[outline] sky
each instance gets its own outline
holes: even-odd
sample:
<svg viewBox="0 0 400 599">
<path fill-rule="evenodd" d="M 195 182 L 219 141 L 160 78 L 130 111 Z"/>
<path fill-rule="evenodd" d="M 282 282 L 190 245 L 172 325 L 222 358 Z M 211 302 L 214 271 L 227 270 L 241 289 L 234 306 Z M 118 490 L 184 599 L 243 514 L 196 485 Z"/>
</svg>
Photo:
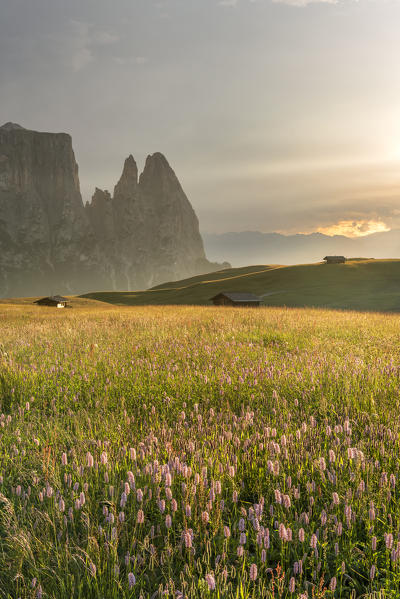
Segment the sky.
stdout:
<svg viewBox="0 0 400 599">
<path fill-rule="evenodd" d="M 254 230 L 290 233 L 320 231 L 328 234 L 341 233 L 356 236 L 400 227 L 400 0 L 0 0 L 0 122 L 12 121 L 32 130 L 69 132 L 72 136 L 84 201 L 90 199 L 95 187 L 112 190 L 120 175 L 125 157 L 132 153 L 142 169 L 147 154 L 159 151 L 165 154 L 197 212 L 202 232 Z"/>
</svg>

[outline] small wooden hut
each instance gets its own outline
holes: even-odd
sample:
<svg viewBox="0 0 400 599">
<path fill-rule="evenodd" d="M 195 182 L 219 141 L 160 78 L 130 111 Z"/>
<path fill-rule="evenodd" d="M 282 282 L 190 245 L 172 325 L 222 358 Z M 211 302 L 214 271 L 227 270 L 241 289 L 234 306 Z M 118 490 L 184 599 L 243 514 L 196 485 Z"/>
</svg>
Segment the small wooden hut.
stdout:
<svg viewBox="0 0 400 599">
<path fill-rule="evenodd" d="M 59 308 L 65 308 L 67 305 L 67 299 L 64 297 L 57 295 L 55 296 L 51 296 L 43 298 L 40 299 L 35 301 L 34 303 L 41 306 L 47 306 Z"/>
<path fill-rule="evenodd" d="M 260 306 L 261 298 L 251 293 L 244 293 L 232 292 L 222 293 L 222 292 L 210 299 L 216 306 L 233 306 L 252 307 L 256 307 Z"/>
<path fill-rule="evenodd" d="M 324 259 L 325 263 L 328 264 L 341 264 L 346 262 L 346 258 L 343 256 L 326 256 Z"/>
</svg>

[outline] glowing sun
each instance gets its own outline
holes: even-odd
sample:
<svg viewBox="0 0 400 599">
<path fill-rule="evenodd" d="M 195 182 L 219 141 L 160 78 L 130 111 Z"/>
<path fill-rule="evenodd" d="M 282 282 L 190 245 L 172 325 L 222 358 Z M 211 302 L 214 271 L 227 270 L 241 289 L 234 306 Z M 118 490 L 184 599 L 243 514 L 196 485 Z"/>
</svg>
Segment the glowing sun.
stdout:
<svg viewBox="0 0 400 599">
<path fill-rule="evenodd" d="M 383 221 L 371 220 L 343 220 L 334 224 L 318 228 L 318 232 L 331 236 L 338 235 L 343 235 L 349 237 L 361 237 L 376 233 L 390 231 L 390 228 Z"/>
</svg>

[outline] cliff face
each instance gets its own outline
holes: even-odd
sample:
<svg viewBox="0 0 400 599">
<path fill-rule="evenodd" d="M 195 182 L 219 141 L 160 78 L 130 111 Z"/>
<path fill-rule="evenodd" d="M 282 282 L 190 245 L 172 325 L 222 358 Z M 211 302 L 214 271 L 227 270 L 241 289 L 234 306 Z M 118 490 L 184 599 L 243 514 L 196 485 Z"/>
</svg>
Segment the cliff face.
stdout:
<svg viewBox="0 0 400 599">
<path fill-rule="evenodd" d="M 98 278 L 98 258 L 94 244 L 95 238 L 85 214 L 79 188 L 78 169 L 72 148 L 71 136 L 65 134 L 42 133 L 26 130 L 10 123 L 0 127 L 0 295 L 21 295 L 51 292 L 59 289 L 69 293 L 80 287 L 91 288 Z"/>
<path fill-rule="evenodd" d="M 54 293 L 77 293 L 98 289 L 131 290 L 217 268 L 206 260 L 196 216 L 175 175 L 162 154 L 149 156 L 139 182 L 137 167 L 132 155 L 126 160 L 121 178 L 115 188 L 113 196 L 97 188 L 90 205 L 83 206 L 79 186 L 78 169 L 73 152 L 71 137 L 67 134 L 42 133 L 26 130 L 17 125 L 9 123 L 0 128 L 0 296 L 49 294 Z"/>
</svg>

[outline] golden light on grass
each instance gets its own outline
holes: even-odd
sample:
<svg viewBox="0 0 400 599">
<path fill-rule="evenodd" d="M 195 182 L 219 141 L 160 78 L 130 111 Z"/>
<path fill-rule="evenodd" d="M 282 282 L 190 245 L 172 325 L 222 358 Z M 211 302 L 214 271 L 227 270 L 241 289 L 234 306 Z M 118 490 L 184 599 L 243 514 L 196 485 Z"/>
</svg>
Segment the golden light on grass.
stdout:
<svg viewBox="0 0 400 599">
<path fill-rule="evenodd" d="M 262 599 L 275 598 L 278 579 L 281 597 L 304 597 L 305 581 L 316 580 L 330 591 L 313 595 L 330 599 L 348 597 L 349 582 L 341 571 L 354 572 L 354 596 L 371 597 L 384 587 L 388 596 L 397 597 L 400 582 L 397 532 L 400 518 L 399 451 L 399 315 L 287 308 L 236 309 L 201 306 L 147 306 L 107 308 L 94 302 L 78 309 L 60 311 L 27 304 L 0 305 L 0 397 L 1 401 L 0 502 L 1 547 L 0 574 L 2 597 L 77 599 L 96 597 L 133 599 L 154 597 L 199 599 L 248 597 Z M 336 269 L 319 265 L 316 270 L 333 275 Z"/>
</svg>

